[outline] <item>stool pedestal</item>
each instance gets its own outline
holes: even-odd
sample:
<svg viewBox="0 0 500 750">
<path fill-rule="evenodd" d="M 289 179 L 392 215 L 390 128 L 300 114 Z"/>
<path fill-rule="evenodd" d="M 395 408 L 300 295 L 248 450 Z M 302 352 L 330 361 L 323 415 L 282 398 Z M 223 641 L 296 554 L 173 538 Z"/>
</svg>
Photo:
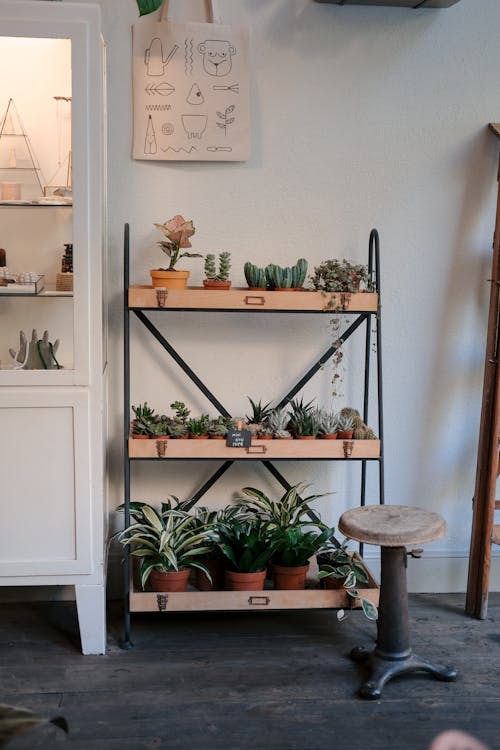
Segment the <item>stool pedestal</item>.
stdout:
<svg viewBox="0 0 500 750">
<path fill-rule="evenodd" d="M 360 687 L 359 696 L 368 699 L 378 699 L 381 695 L 383 687 L 390 679 L 401 674 L 416 671 L 427 671 L 439 680 L 448 681 L 454 680 L 458 673 L 451 667 L 432 663 L 413 654 L 410 645 L 406 571 L 407 555 L 405 547 L 381 547 L 381 579 L 376 648 L 371 652 L 361 647 L 352 649 L 351 657 L 357 661 L 367 661 L 370 668 L 370 678 Z"/>
</svg>

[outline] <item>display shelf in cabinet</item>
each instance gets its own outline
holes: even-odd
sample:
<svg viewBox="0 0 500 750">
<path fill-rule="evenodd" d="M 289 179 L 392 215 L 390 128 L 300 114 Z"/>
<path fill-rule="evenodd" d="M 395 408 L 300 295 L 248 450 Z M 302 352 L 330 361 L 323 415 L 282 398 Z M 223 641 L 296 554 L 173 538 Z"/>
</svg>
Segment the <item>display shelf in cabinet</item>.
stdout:
<svg viewBox="0 0 500 750">
<path fill-rule="evenodd" d="M 201 440 L 169 439 L 162 442 L 165 454 L 162 458 L 179 460 L 184 459 L 259 460 L 266 459 L 315 460 L 378 459 L 380 455 L 380 440 L 375 440 L 258 440 L 254 440 L 249 448 L 238 448 L 228 447 L 224 441 L 211 439 Z M 159 452 L 156 439 L 144 440 L 130 439 L 128 452 L 131 459 L 157 459 Z"/>
<path fill-rule="evenodd" d="M 345 313 L 368 312 L 377 313 L 378 303 L 378 293 L 366 292 L 347 294 L 343 293 L 324 293 L 316 291 L 282 291 L 250 290 L 246 288 L 239 288 L 223 291 L 192 287 L 185 290 L 169 290 L 165 307 L 158 307 L 155 289 L 149 286 L 131 286 L 128 291 L 128 304 L 130 309 L 186 310 L 237 311 L 245 310 L 260 311 L 301 312 L 340 312 Z"/>
</svg>

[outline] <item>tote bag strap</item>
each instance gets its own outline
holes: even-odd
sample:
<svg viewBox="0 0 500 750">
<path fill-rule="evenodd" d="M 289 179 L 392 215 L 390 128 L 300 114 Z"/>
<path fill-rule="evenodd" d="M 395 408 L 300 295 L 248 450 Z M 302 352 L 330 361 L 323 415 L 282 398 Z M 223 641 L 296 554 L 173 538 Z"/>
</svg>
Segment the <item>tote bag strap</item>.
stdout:
<svg viewBox="0 0 500 750">
<path fill-rule="evenodd" d="M 205 4 L 207 11 L 207 19 L 209 23 L 221 23 L 221 17 L 219 9 L 217 0 L 205 0 Z M 160 10 L 160 22 L 167 20 L 168 14 L 169 4 L 169 0 L 164 0 Z"/>
</svg>

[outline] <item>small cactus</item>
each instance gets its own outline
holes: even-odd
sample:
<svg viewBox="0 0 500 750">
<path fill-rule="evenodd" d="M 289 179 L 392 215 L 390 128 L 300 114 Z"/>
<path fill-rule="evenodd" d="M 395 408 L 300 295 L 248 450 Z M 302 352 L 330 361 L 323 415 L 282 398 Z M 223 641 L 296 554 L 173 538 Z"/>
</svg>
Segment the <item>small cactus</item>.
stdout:
<svg viewBox="0 0 500 750">
<path fill-rule="evenodd" d="M 341 411 L 338 417 L 338 432 L 349 432 L 353 431 L 354 427 L 354 418 L 348 414 L 344 414 L 343 415 Z"/>
<path fill-rule="evenodd" d="M 207 280 L 214 281 L 228 281 L 231 266 L 230 257 L 230 253 L 226 251 L 219 253 L 219 265 L 218 272 L 215 259 L 215 255 L 210 253 L 205 256 L 204 269 Z"/>
<path fill-rule="evenodd" d="M 265 288 L 267 287 L 265 270 L 256 266 L 248 261 L 244 265 L 244 272 L 245 278 L 249 287 L 254 288 Z"/>
<path fill-rule="evenodd" d="M 326 435 L 332 435 L 336 433 L 338 428 L 338 421 L 337 416 L 335 413 L 324 410 L 318 409 L 316 413 L 318 421 L 319 427 L 319 433 Z"/>
</svg>

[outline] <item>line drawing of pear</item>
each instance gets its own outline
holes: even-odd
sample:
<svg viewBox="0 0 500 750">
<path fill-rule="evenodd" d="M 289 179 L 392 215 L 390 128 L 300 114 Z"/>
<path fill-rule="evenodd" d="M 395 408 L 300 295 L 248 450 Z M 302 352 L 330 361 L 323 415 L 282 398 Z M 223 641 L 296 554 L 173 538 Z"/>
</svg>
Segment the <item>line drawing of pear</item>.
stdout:
<svg viewBox="0 0 500 750">
<path fill-rule="evenodd" d="M 196 138 L 200 140 L 206 128 L 208 119 L 207 115 L 196 115 L 189 114 L 181 116 L 183 127 L 189 139 Z"/>
</svg>

